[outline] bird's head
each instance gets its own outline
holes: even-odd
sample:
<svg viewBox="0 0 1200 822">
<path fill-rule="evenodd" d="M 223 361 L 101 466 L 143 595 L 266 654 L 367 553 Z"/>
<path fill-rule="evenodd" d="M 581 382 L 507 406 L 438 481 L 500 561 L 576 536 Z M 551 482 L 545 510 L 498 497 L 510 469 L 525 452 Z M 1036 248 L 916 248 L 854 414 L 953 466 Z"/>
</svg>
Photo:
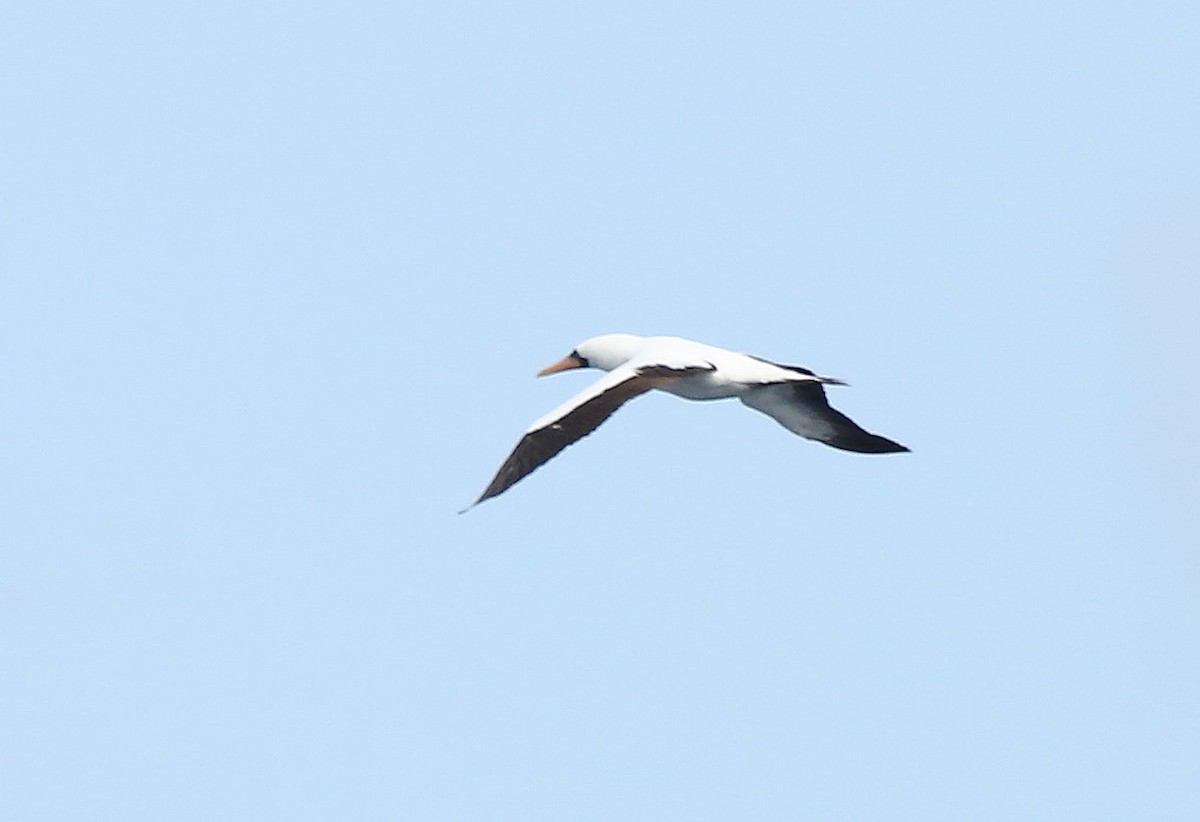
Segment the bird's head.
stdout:
<svg viewBox="0 0 1200 822">
<path fill-rule="evenodd" d="M 582 342 L 564 358 L 540 371 L 539 377 L 567 370 L 590 367 L 610 371 L 628 361 L 646 339 L 636 335 L 619 333 L 596 336 Z"/>
</svg>

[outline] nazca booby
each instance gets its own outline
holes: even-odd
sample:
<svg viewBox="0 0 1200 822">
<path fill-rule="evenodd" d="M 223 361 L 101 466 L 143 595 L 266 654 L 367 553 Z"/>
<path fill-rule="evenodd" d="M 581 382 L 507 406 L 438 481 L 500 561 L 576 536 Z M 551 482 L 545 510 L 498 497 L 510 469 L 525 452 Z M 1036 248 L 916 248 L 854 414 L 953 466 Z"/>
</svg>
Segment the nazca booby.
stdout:
<svg viewBox="0 0 1200 822">
<path fill-rule="evenodd" d="M 625 402 L 655 388 L 690 400 L 712 400 L 737 397 L 748 407 L 766 414 L 794 433 L 842 450 L 870 454 L 906 452 L 910 449 L 887 438 L 868 432 L 828 404 L 823 385 L 846 385 L 842 380 L 821 376 L 801 366 L 787 365 L 677 337 L 647 337 L 630 334 L 607 334 L 586 339 L 562 359 L 538 372 L 538 377 L 578 368 L 596 368 L 609 372 L 574 397 L 533 422 L 474 505 L 501 494 L 566 448 L 595 430 Z"/>
</svg>

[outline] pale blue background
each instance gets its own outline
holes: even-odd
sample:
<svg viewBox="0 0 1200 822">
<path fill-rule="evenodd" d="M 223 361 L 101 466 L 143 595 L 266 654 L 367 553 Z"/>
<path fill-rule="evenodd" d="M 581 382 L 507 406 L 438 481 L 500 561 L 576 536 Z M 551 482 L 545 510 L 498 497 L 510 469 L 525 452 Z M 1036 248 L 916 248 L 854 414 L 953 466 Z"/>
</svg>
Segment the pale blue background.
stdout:
<svg viewBox="0 0 1200 822">
<path fill-rule="evenodd" d="M 3 15 L 0 378 L 1 816 L 6 820 L 1200 820 L 1200 338 L 1200 7 L 1195 3 L 285 3 L 11 3 Z M 869 459 L 809 444 L 735 403 L 697 405 L 658 395 L 640 401 L 504 496 L 460 517 L 530 421 L 586 385 L 590 375 L 531 376 L 587 336 L 612 330 L 681 334 L 847 378 L 833 400 L 866 426 L 912 446 L 913 454 Z"/>
</svg>

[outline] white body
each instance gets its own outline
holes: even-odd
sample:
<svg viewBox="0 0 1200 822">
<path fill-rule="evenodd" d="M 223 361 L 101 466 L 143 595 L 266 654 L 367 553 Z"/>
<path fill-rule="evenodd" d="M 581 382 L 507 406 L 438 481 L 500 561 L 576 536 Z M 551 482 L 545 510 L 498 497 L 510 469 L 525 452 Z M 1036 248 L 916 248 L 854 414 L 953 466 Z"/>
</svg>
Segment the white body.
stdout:
<svg viewBox="0 0 1200 822">
<path fill-rule="evenodd" d="M 644 366 L 657 366 L 678 369 L 706 368 L 705 372 L 690 375 L 656 388 L 686 399 L 703 401 L 741 397 L 765 384 L 811 381 L 834 382 L 839 381 L 802 373 L 747 355 L 679 337 L 666 336 L 644 337 L 626 334 L 609 334 L 589 339 L 575 349 L 579 356 L 586 359 L 586 366 L 608 371 L 609 375 L 598 380 L 582 392 L 534 421 L 526 431 L 533 432 L 559 419 L 590 398 L 597 396 L 628 379 Z"/>
<path fill-rule="evenodd" d="M 687 377 L 659 389 L 690 400 L 712 400 L 740 397 L 749 389 L 765 383 L 812 380 L 820 378 L 795 372 L 753 357 L 678 337 L 648 337 L 632 359 L 676 367 L 686 367 L 707 363 L 715 367 L 712 371 Z"/>
</svg>

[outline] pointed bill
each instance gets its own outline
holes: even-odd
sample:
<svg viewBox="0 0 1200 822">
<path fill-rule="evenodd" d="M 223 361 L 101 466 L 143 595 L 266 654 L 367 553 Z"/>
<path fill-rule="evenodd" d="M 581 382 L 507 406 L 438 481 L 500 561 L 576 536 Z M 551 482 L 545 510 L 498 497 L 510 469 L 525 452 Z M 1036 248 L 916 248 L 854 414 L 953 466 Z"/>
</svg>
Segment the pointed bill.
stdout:
<svg viewBox="0 0 1200 822">
<path fill-rule="evenodd" d="M 541 377 L 567 370 L 586 367 L 586 363 L 583 359 L 573 352 L 559 361 L 543 369 L 537 373 L 537 377 Z"/>
</svg>

